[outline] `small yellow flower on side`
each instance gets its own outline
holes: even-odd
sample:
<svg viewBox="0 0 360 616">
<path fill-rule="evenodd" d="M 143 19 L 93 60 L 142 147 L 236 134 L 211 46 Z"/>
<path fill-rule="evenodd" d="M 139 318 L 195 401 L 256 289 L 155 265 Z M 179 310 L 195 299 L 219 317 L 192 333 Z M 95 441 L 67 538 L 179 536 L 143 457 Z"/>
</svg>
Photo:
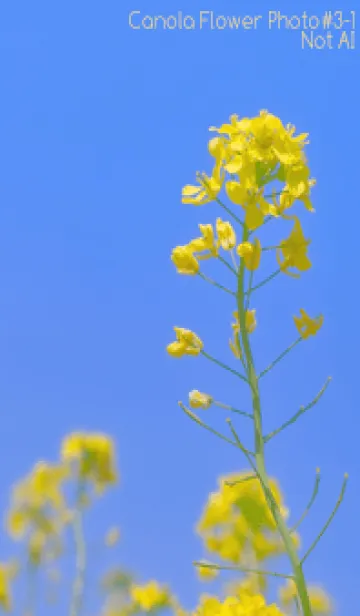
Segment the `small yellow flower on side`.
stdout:
<svg viewBox="0 0 360 616">
<path fill-rule="evenodd" d="M 198 273 L 199 269 L 199 263 L 194 255 L 192 250 L 188 244 L 184 246 L 178 246 L 174 248 L 172 252 L 171 259 L 177 269 L 178 273 L 188 275 L 194 275 Z"/>
<path fill-rule="evenodd" d="M 201 580 L 206 581 L 211 581 L 217 577 L 219 572 L 219 571 L 213 568 L 204 566 L 197 566 L 196 568 L 198 576 Z M 203 564 L 207 564 L 205 560 Z"/>
<path fill-rule="evenodd" d="M 254 243 L 244 242 L 238 245 L 237 249 L 237 253 L 240 257 L 244 259 L 244 263 L 246 268 L 250 271 L 255 271 L 259 267 L 261 256 L 262 251 L 260 242 L 258 238 L 257 238 Z"/>
<path fill-rule="evenodd" d="M 306 271 L 311 268 L 312 263 L 307 255 L 307 252 L 310 241 L 305 238 L 299 219 L 295 217 L 295 222 L 293 228 L 288 238 L 281 242 L 279 249 L 277 249 L 277 259 L 281 270 L 285 273 L 291 276 L 295 276 L 289 270 L 289 268 L 295 268 L 301 272 Z M 281 262 L 280 253 L 284 257 Z"/>
<path fill-rule="evenodd" d="M 236 236 L 235 231 L 233 227 L 230 222 L 226 222 L 219 218 L 216 221 L 216 229 L 218 240 L 219 245 L 226 251 L 230 250 L 235 247 L 236 243 Z"/>
<path fill-rule="evenodd" d="M 120 538 L 120 532 L 118 528 L 116 527 L 111 527 L 106 534 L 105 539 L 105 544 L 107 547 L 111 547 L 115 546 L 118 542 Z"/>
<path fill-rule="evenodd" d="M 206 259 L 217 256 L 217 247 L 215 242 L 215 238 L 213 226 L 210 224 L 199 224 L 199 228 L 202 236 L 193 240 L 188 244 L 189 248 L 192 252 L 197 254 L 197 258 L 202 259 Z"/>
<path fill-rule="evenodd" d="M 221 171 L 221 161 L 216 161 L 211 178 L 205 174 L 198 174 L 198 178 L 199 185 L 186 185 L 182 191 L 182 203 L 197 205 L 202 205 L 210 202 L 214 200 L 221 189 L 223 181 L 223 177 Z"/>
<path fill-rule="evenodd" d="M 77 462 L 78 468 L 79 478 L 84 481 L 88 480 L 94 483 L 96 490 L 101 492 L 104 488 L 115 483 L 118 478 L 115 461 L 115 448 L 113 440 L 108 435 L 100 433 L 72 433 L 63 440 L 61 448 L 61 457 L 64 462 Z"/>
<path fill-rule="evenodd" d="M 152 581 L 142 586 L 140 585 L 133 585 L 130 589 L 131 598 L 141 610 L 148 612 L 150 611 L 168 606 L 171 598 L 168 589 L 159 585 L 157 581 Z"/>
<path fill-rule="evenodd" d="M 301 317 L 294 316 L 293 318 L 297 329 L 300 335 L 304 339 L 306 339 L 310 336 L 314 336 L 319 331 L 323 324 L 324 319 L 323 314 L 316 318 L 312 318 L 306 313 L 304 309 L 300 309 Z"/>
<path fill-rule="evenodd" d="M 246 311 L 245 320 L 247 333 L 253 333 L 255 329 L 257 324 L 256 317 L 256 310 L 254 309 Z"/>
<path fill-rule="evenodd" d="M 177 327 L 173 327 L 176 335 L 176 342 L 170 343 L 167 347 L 167 352 L 172 356 L 177 358 L 181 357 L 185 355 L 191 355 L 195 356 L 199 355 L 203 347 L 203 343 L 199 337 L 194 333 L 190 330 Z"/>
<path fill-rule="evenodd" d="M 189 394 L 189 401 L 190 407 L 195 408 L 201 408 L 206 410 L 212 405 L 213 399 L 209 394 L 203 393 L 197 390 L 192 390 Z"/>
</svg>

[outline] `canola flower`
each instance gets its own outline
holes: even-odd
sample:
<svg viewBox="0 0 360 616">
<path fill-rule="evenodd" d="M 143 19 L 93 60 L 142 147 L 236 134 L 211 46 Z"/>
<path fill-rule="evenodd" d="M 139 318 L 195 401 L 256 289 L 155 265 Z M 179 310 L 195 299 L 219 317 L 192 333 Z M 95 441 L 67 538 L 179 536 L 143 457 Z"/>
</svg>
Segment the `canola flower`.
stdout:
<svg viewBox="0 0 360 616">
<path fill-rule="evenodd" d="M 76 472 L 82 482 L 90 482 L 98 492 L 101 492 L 107 487 L 116 483 L 118 479 L 116 468 L 115 453 L 115 447 L 112 439 L 108 435 L 97 433 L 79 433 L 72 433 L 64 439 L 61 448 L 61 457 L 64 463 L 75 463 L 76 467 Z"/>
<path fill-rule="evenodd" d="M 130 589 L 130 595 L 135 605 L 141 610 L 146 611 L 150 611 L 169 606 L 170 602 L 170 593 L 166 587 L 159 585 L 157 581 L 152 581 L 144 585 L 133 585 Z"/>
<path fill-rule="evenodd" d="M 175 328 L 177 340 L 166 347 L 169 355 L 179 358 L 186 355 L 203 356 L 247 383 L 252 399 L 252 413 L 241 412 L 253 419 L 254 437 L 254 452 L 250 451 L 243 443 L 232 422 L 228 419 L 232 440 L 206 424 L 180 403 L 187 415 L 215 435 L 237 447 L 245 456 L 251 468 L 252 481 L 237 480 L 212 495 L 198 527 L 208 551 L 218 554 L 224 560 L 239 563 L 245 556 L 259 562 L 277 554 L 286 553 L 289 558 L 297 602 L 302 616 L 313 616 L 315 612 L 302 566 L 317 544 L 336 512 L 345 492 L 347 475 L 344 481 L 338 502 L 323 530 L 301 558 L 299 554 L 300 540 L 296 532 L 288 524 L 279 494 L 268 474 L 265 451 L 266 443 L 293 423 L 319 400 L 326 388 L 326 384 L 316 398 L 282 425 L 267 435 L 263 434 L 263 415 L 259 381 L 284 359 L 299 343 L 317 334 L 323 325 L 323 316 L 312 318 L 301 308 L 299 316 L 294 316 L 294 325 L 300 337 L 261 371 L 257 371 L 250 336 L 259 327 L 253 302 L 258 290 L 281 274 L 297 278 L 313 267 L 309 254 L 310 240 L 305 236 L 299 217 L 289 213 L 296 203 L 302 204 L 306 212 L 314 212 L 311 193 L 316 181 L 311 176 L 305 151 L 309 139 L 306 133 L 297 134 L 293 124 L 284 125 L 278 117 L 264 110 L 258 116 L 241 118 L 234 114 L 227 123 L 209 130 L 217 135 L 208 144 L 209 153 L 215 160 L 211 175 L 196 173 L 198 185 L 186 185 L 182 192 L 182 202 L 199 206 L 209 203 L 223 209 L 232 220 L 217 219 L 215 231 L 211 224 L 201 224 L 202 237 L 187 244 L 186 257 L 191 266 L 183 268 L 181 260 L 172 258 L 179 273 L 196 274 L 205 281 L 233 296 L 235 305 L 233 335 L 229 343 L 233 357 L 240 362 L 240 371 L 213 357 L 203 350 L 203 344 L 193 333 Z M 218 258 L 233 274 L 233 287 L 227 288 L 203 273 L 199 262 L 203 259 Z M 259 237 L 262 227 L 279 219 L 293 223 L 288 237 L 269 247 L 263 245 Z M 241 613 L 281 613 L 277 606 L 266 607 L 262 598 L 256 599 L 260 611 L 244 611 L 244 596 L 242 609 L 228 602 L 226 610 Z M 210 399 L 197 391 L 192 393 L 189 401 L 192 408 L 211 408 Z M 255 283 L 263 261 L 271 259 L 275 251 L 275 269 L 270 275 Z M 173 256 L 180 253 L 184 246 L 174 248 Z M 224 202 L 223 191 L 229 203 Z M 230 252 L 231 262 L 226 258 Z"/>
</svg>

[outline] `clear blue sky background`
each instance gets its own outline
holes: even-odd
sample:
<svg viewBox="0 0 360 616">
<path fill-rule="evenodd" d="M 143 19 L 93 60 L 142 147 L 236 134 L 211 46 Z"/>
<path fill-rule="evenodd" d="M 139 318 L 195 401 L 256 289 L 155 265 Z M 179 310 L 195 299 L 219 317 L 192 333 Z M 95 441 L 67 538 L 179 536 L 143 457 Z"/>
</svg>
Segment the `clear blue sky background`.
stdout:
<svg viewBox="0 0 360 616">
<path fill-rule="evenodd" d="M 323 582 L 334 595 L 342 616 L 358 613 L 360 484 L 358 397 L 359 363 L 358 244 L 360 219 L 358 181 L 359 131 L 359 50 L 301 50 L 299 31 L 267 31 L 267 10 L 321 15 L 325 9 L 352 10 L 354 3 L 264 2 L 172 2 L 16 1 L 1 4 L 0 223 L 1 310 L 0 317 L 0 394 L 1 428 L 0 506 L 6 507 L 9 487 L 39 458 L 55 459 L 62 435 L 77 428 L 107 431 L 117 436 L 122 487 L 98 506 L 90 531 L 99 538 L 110 523 L 119 523 L 124 537 L 116 557 L 144 580 L 154 577 L 170 584 L 188 609 L 194 606 L 200 589 L 190 562 L 204 553 L 193 529 L 208 493 L 215 488 L 217 475 L 245 467 L 240 455 L 190 422 L 176 406 L 192 388 L 209 391 L 225 402 L 246 406 L 245 388 L 201 359 L 171 360 L 164 351 L 174 324 L 195 329 L 215 356 L 231 361 L 227 345 L 232 305 L 228 298 L 200 281 L 177 276 L 169 259 L 171 248 L 196 236 L 198 222 L 212 222 L 220 213 L 215 206 L 196 208 L 180 204 L 181 187 L 194 179 L 195 170 L 211 169 L 207 151 L 208 127 L 225 122 L 230 114 L 251 115 L 265 108 L 310 134 L 309 160 L 318 184 L 313 194 L 317 215 L 303 214 L 304 228 L 313 241 L 310 252 L 315 266 L 300 282 L 280 278 L 256 295 L 259 324 L 254 340 L 259 368 L 265 366 L 295 338 L 292 316 L 301 307 L 326 316 L 321 334 L 300 347 L 263 382 L 265 425 L 271 429 L 312 398 L 330 373 L 335 380 L 319 405 L 268 448 L 270 471 L 279 478 L 294 516 L 300 513 L 310 495 L 317 465 L 323 476 L 319 499 L 302 531 L 305 547 L 313 540 L 337 500 L 344 470 L 351 474 L 347 496 L 340 513 L 307 565 L 308 578 Z M 180 10 L 197 16 L 200 9 L 226 14 L 262 14 L 265 22 L 257 32 L 160 32 L 132 31 L 128 26 L 128 11 L 139 9 L 144 14 L 169 14 Z M 215 410 L 208 418 L 226 431 L 222 413 Z M 1 559 L 9 555 L 9 543 L 1 538 Z"/>
</svg>

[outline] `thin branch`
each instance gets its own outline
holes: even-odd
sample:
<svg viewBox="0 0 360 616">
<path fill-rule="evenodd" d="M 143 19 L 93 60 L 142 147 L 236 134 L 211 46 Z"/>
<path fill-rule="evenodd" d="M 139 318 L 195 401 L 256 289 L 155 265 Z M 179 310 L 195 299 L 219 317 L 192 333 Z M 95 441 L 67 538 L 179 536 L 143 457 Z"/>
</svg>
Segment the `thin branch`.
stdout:
<svg viewBox="0 0 360 616">
<path fill-rule="evenodd" d="M 293 576 L 280 573 L 260 570 L 238 566 L 224 566 L 196 561 L 193 564 L 198 567 L 202 567 L 211 569 L 220 570 L 240 571 L 246 573 L 252 573 L 254 574 L 270 576 L 287 579 L 293 579 Z"/>
<path fill-rule="evenodd" d="M 316 469 L 316 475 L 315 482 L 312 494 L 308 504 L 307 504 L 306 508 L 301 516 L 298 521 L 294 524 L 290 530 L 291 533 L 295 532 L 297 529 L 301 524 L 308 514 L 317 496 L 319 488 L 320 482 L 320 469 Z"/>
<path fill-rule="evenodd" d="M 332 512 L 323 528 L 304 556 L 301 561 L 302 565 L 314 549 L 330 525 L 338 510 L 343 500 L 345 493 L 348 479 L 348 475 L 345 474 L 340 494 L 337 502 Z"/>
<path fill-rule="evenodd" d="M 222 368 L 228 371 L 236 376 L 245 382 L 248 383 L 248 381 L 246 377 L 240 373 L 235 370 L 234 370 L 222 362 L 214 358 L 206 352 L 202 350 L 201 354 L 208 359 Z"/>
<path fill-rule="evenodd" d="M 225 287 L 219 283 L 215 281 L 201 272 L 198 272 L 198 276 L 202 278 L 205 281 L 222 290 L 233 296 L 236 296 L 236 293 Z"/>
<path fill-rule="evenodd" d="M 266 374 L 277 364 L 296 346 L 302 341 L 302 337 L 300 337 L 291 345 L 273 361 L 266 369 L 261 372 L 258 378 L 260 379 L 261 378 Z"/>
<path fill-rule="evenodd" d="M 232 273 L 237 276 L 237 272 L 233 266 L 220 255 L 219 254 L 217 258 L 232 272 Z"/>
<path fill-rule="evenodd" d="M 222 440 L 233 446 L 237 447 L 237 443 L 228 438 L 217 431 L 207 424 L 202 421 L 196 414 L 189 410 L 186 406 L 179 402 L 180 407 L 186 414 L 189 417 L 198 424 Z M 253 455 L 249 450 L 245 450 L 248 456 Z"/>
<path fill-rule="evenodd" d="M 252 290 L 252 285 L 254 274 L 254 270 L 251 270 L 250 272 L 249 279 L 248 290 L 246 294 L 245 308 L 245 312 L 247 312 L 248 311 L 250 306 L 250 302 Z"/>
<path fill-rule="evenodd" d="M 213 401 L 213 405 L 215 405 L 226 410 L 228 410 L 234 413 L 236 413 L 246 417 L 250 419 L 253 419 L 253 415 L 250 413 L 240 410 L 237 409 L 231 406 L 226 405 L 217 401 Z"/>
<path fill-rule="evenodd" d="M 245 293 L 245 295 L 248 295 L 252 293 L 260 288 L 269 282 L 273 279 L 279 274 L 281 273 L 281 269 L 278 269 L 270 275 L 265 279 Z"/>
<path fill-rule="evenodd" d="M 264 437 L 264 442 L 266 443 L 276 435 L 285 429 L 292 424 L 295 423 L 300 416 L 310 409 L 315 406 L 322 396 L 327 388 L 331 380 L 329 376 L 324 385 L 320 391 L 310 403 L 305 406 L 301 406 L 298 412 L 296 413 L 287 421 L 278 428 L 270 433 Z"/>
<path fill-rule="evenodd" d="M 249 475 L 243 478 L 235 481 L 225 481 L 225 485 L 227 485 L 231 487 L 244 483 L 251 480 L 256 480 L 259 478 L 255 475 Z"/>
</svg>

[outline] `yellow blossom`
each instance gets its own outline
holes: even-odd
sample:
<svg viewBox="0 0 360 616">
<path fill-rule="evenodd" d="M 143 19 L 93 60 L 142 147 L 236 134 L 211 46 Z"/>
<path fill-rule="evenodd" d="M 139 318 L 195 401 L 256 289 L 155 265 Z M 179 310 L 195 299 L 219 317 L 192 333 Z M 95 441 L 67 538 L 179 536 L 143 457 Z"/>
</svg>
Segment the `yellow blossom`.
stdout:
<svg viewBox="0 0 360 616">
<path fill-rule="evenodd" d="M 199 337 L 190 330 L 177 327 L 173 327 L 176 335 L 176 341 L 172 343 L 167 346 L 167 351 L 171 356 L 176 357 L 181 357 L 185 355 L 191 355 L 195 356 L 199 355 L 203 347 L 203 343 Z"/>
<path fill-rule="evenodd" d="M 226 222 L 219 218 L 216 221 L 216 228 L 219 245 L 225 250 L 230 250 L 235 247 L 236 241 L 236 236 L 235 231 L 233 227 L 230 222 Z"/>
<path fill-rule="evenodd" d="M 204 259 L 212 257 L 217 255 L 217 247 L 215 242 L 215 238 L 213 226 L 210 224 L 200 224 L 199 227 L 202 236 L 191 241 L 188 246 L 190 250 L 198 255 L 198 253 L 206 253 L 196 257 L 200 259 Z"/>
<path fill-rule="evenodd" d="M 267 605 L 264 597 L 259 594 L 249 594 L 245 593 L 240 597 L 228 597 L 222 602 L 214 598 L 208 607 L 205 601 L 200 605 L 196 611 L 197 616 L 283 616 L 283 614 L 275 604 Z M 211 601 L 208 598 L 208 603 Z"/>
<path fill-rule="evenodd" d="M 221 171 L 221 163 L 216 161 L 211 178 L 205 174 L 198 175 L 198 179 L 199 185 L 186 185 L 182 191 L 182 202 L 187 204 L 202 205 L 210 202 L 214 200 L 220 191 L 222 186 L 223 178 Z"/>
<path fill-rule="evenodd" d="M 156 581 L 152 581 L 142 586 L 140 585 L 133 585 L 130 589 L 131 598 L 141 610 L 146 611 L 154 610 L 168 606 L 170 602 L 170 595 L 168 589 L 159 585 Z"/>
<path fill-rule="evenodd" d="M 197 390 L 192 390 L 189 394 L 189 401 L 190 407 L 194 408 L 198 408 L 207 409 L 212 405 L 213 399 L 209 394 L 203 393 Z"/>
<path fill-rule="evenodd" d="M 178 273 L 188 275 L 194 275 L 198 273 L 199 269 L 199 263 L 194 255 L 192 250 L 188 244 L 184 246 L 178 246 L 174 248 L 172 252 L 171 259 L 177 269 Z"/>
<path fill-rule="evenodd" d="M 238 245 L 237 250 L 237 254 L 244 259 L 244 263 L 246 268 L 251 271 L 255 271 L 259 267 L 261 256 L 262 249 L 261 248 L 260 239 L 256 238 L 254 243 L 244 242 Z"/>
<path fill-rule="evenodd" d="M 310 260 L 307 255 L 307 250 L 311 240 L 306 240 L 299 219 L 294 216 L 295 222 L 292 231 L 287 239 L 281 242 L 279 249 L 277 249 L 277 259 L 281 269 L 284 273 L 294 276 L 289 270 L 289 268 L 294 268 L 300 271 L 300 272 L 308 270 L 312 265 Z M 281 262 L 280 253 L 284 257 Z"/>
<path fill-rule="evenodd" d="M 75 461 L 78 465 L 78 471 L 80 479 L 84 481 L 88 480 L 94 483 L 96 490 L 101 491 L 109 485 L 116 483 L 118 477 L 115 464 L 115 447 L 112 438 L 105 434 L 99 433 L 86 433 L 76 432 L 69 435 L 63 440 L 61 448 L 61 454 L 63 461 L 68 462 Z"/>
<path fill-rule="evenodd" d="M 218 570 L 210 567 L 202 566 L 197 566 L 196 569 L 197 569 L 197 573 L 200 579 L 204 581 L 211 581 L 217 577 L 219 572 Z M 207 564 L 206 561 L 203 561 L 204 564 Z"/>
<path fill-rule="evenodd" d="M 117 544 L 120 538 L 120 532 L 118 528 L 116 527 L 111 527 L 106 534 L 105 539 L 105 545 L 109 547 L 112 547 Z"/>
<path fill-rule="evenodd" d="M 11 607 L 12 603 L 11 598 L 11 581 L 13 577 L 14 573 L 13 569 L 10 564 L 0 563 L 0 609 L 1 609 L 7 612 L 11 611 Z"/>
<path fill-rule="evenodd" d="M 299 317 L 294 316 L 294 321 L 297 329 L 302 338 L 305 339 L 310 336 L 314 336 L 319 331 L 323 324 L 324 317 L 321 315 L 315 318 L 311 318 L 305 311 L 304 309 L 300 309 L 301 316 Z"/>
</svg>

